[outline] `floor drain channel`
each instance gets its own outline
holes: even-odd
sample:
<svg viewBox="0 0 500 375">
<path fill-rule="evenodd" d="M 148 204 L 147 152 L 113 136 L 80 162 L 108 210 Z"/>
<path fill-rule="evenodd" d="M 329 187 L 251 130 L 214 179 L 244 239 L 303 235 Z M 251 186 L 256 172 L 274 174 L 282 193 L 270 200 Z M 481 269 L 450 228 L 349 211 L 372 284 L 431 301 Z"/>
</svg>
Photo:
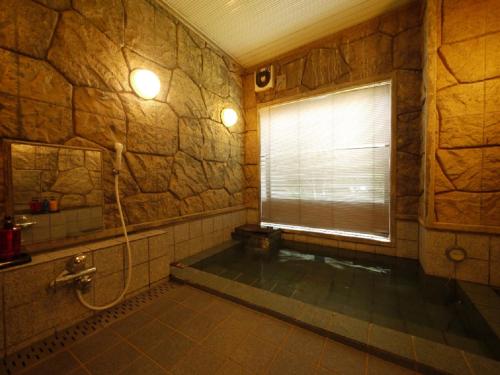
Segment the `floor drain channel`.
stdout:
<svg viewBox="0 0 500 375">
<path fill-rule="evenodd" d="M 17 373 L 35 365 L 48 357 L 101 328 L 103 328 L 128 315 L 138 310 L 145 305 L 160 297 L 170 290 L 177 288 L 179 284 L 170 282 L 166 282 L 133 297 L 113 308 L 90 317 L 66 329 L 57 332 L 53 335 L 41 340 L 6 357 L 1 359 L 0 364 L 0 374 L 4 373 L 10 375 Z"/>
</svg>

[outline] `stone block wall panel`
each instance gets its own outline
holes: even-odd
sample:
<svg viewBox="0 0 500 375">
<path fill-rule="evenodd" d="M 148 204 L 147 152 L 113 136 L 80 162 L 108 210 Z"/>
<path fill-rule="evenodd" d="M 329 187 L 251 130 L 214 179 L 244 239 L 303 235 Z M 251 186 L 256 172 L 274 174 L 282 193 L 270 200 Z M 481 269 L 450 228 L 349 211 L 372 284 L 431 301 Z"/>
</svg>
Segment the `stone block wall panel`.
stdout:
<svg viewBox="0 0 500 375">
<path fill-rule="evenodd" d="M 99 0 L 90 2 L 85 0 L 75 0 L 73 3 L 73 8 L 84 16 L 103 33 L 107 36 L 116 44 L 120 46 L 124 45 L 124 12 L 123 5 L 121 0 Z"/>
<path fill-rule="evenodd" d="M 430 22 L 442 25 L 441 37 L 436 37 L 436 44 L 429 53 L 435 53 L 436 71 L 427 72 L 436 82 L 436 107 L 438 115 L 437 119 L 429 118 L 427 126 L 436 130 L 427 132 L 427 143 L 434 145 L 435 158 L 430 155 L 427 159 L 432 168 L 434 184 L 429 189 L 429 195 L 434 198 L 429 201 L 435 204 L 428 209 L 431 214 L 428 219 L 432 223 L 448 225 L 470 230 L 485 227 L 490 231 L 497 231 L 500 226 L 500 217 L 496 212 L 500 204 L 497 200 L 500 190 L 500 175 L 498 171 L 500 156 L 499 140 L 500 88 L 500 70 L 498 62 L 500 55 L 500 14 L 497 1 L 491 0 L 479 1 L 467 0 L 442 0 L 441 14 L 435 16 Z M 436 7 L 439 3 L 432 1 L 429 6 Z"/>
<path fill-rule="evenodd" d="M 75 12 L 63 12 L 55 33 L 54 40 L 48 54 L 48 60 L 62 72 L 73 84 L 117 91 L 130 91 L 128 80 L 128 69 L 120 47 L 112 42 L 105 34 L 101 32 L 82 16 Z"/>
<path fill-rule="evenodd" d="M 58 14 L 54 11 L 30 0 L 4 0 L 2 6 L 3 10 L 0 14 L 0 47 L 4 47 L 37 58 L 44 58 L 46 56 L 57 21 Z"/>
<path fill-rule="evenodd" d="M 157 3 L 149 0 L 74 0 L 5 0 L 0 3 L 0 137 L 39 142 L 100 148 L 103 153 L 103 192 L 85 197 L 91 201 L 104 197 L 106 228 L 117 227 L 119 223 L 114 193 L 114 179 L 112 175 L 115 142 L 125 144 L 125 155 L 120 176 L 120 188 L 128 223 L 141 223 L 244 204 L 242 197 L 245 186 L 243 137 L 244 125 L 241 67 L 222 52 L 204 40 Z M 161 80 L 160 94 L 153 100 L 143 100 L 133 93 L 129 84 L 129 73 L 138 67 L 153 70 Z M 220 123 L 220 110 L 230 105 L 242 115 L 239 123 L 229 130 Z M 54 184 L 53 176 L 44 175 L 42 183 Z M 66 204 L 78 203 L 67 193 Z M 4 211 L 4 194 L 1 194 L 0 211 Z M 98 175 L 90 175 L 90 180 L 99 179 Z"/>
<path fill-rule="evenodd" d="M 126 18 L 125 31 L 125 44 L 138 53 L 169 69 L 176 67 L 177 55 L 176 51 L 177 49 L 176 26 L 172 17 L 164 10 L 146 0 L 125 0 L 125 7 Z"/>
</svg>

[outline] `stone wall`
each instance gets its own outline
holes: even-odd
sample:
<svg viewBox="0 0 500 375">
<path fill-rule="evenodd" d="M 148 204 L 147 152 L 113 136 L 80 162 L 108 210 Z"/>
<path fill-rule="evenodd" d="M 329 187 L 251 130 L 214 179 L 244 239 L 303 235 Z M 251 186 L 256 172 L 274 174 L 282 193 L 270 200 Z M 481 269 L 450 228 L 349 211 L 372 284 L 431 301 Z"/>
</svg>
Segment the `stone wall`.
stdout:
<svg viewBox="0 0 500 375">
<path fill-rule="evenodd" d="M 421 203 L 421 219 L 419 257 L 425 272 L 436 275 L 500 286 L 500 197 L 500 78 L 500 14 L 497 0 L 429 0 L 426 7 L 424 57 L 424 88 L 426 99 L 423 116 L 425 133 L 424 179 L 425 193 Z M 446 256 L 446 250 L 452 247 L 462 247 L 467 253 L 467 259 L 459 264 L 453 264 Z"/>
<path fill-rule="evenodd" d="M 430 128 L 435 128 L 435 132 L 428 132 L 428 137 L 435 137 L 431 142 L 434 147 L 431 151 L 435 156 L 432 162 L 432 197 L 429 202 L 434 206 L 429 209 L 430 221 L 443 224 L 451 224 L 465 228 L 469 226 L 500 227 L 500 32 L 500 14 L 497 0 L 478 1 L 472 0 L 443 0 L 439 7 L 441 14 L 436 15 L 437 29 L 436 44 L 437 54 L 434 68 L 437 112 L 437 125 L 429 124 Z"/>
<path fill-rule="evenodd" d="M 274 89 L 261 93 L 254 93 L 253 72 L 247 72 L 243 79 L 244 102 L 246 121 L 245 144 L 245 164 L 244 168 L 247 185 L 245 193 L 245 202 L 249 208 L 249 221 L 257 221 L 259 216 L 259 140 L 257 110 L 257 105 L 277 99 L 292 97 L 325 87 L 332 87 L 374 81 L 383 76 L 393 75 L 393 89 L 396 93 L 396 132 L 393 139 L 396 144 L 396 205 L 395 210 L 397 218 L 416 220 L 418 213 L 418 203 L 421 190 L 419 182 L 421 150 L 420 114 L 422 105 L 421 92 L 421 79 L 422 13 L 421 4 L 417 2 L 340 32 L 272 62 L 277 77 L 282 76 Z M 283 84 L 279 83 L 283 75 L 287 81 Z"/>
<path fill-rule="evenodd" d="M 139 223 L 209 211 L 243 204 L 244 175 L 243 170 L 243 120 L 229 130 L 220 123 L 220 109 L 229 104 L 239 111 L 242 95 L 240 68 L 223 53 L 200 38 L 152 0 L 58 0 L 3 0 L 0 4 L 0 137 L 56 144 L 97 147 L 103 150 L 105 218 L 106 228 L 118 226 L 117 212 L 113 190 L 112 162 L 114 142 L 125 143 L 126 150 L 121 179 L 121 194 L 128 223 Z M 128 79 L 130 71 L 139 67 L 150 69 L 160 77 L 162 88 L 156 100 L 141 100 L 131 90 Z"/>
</svg>

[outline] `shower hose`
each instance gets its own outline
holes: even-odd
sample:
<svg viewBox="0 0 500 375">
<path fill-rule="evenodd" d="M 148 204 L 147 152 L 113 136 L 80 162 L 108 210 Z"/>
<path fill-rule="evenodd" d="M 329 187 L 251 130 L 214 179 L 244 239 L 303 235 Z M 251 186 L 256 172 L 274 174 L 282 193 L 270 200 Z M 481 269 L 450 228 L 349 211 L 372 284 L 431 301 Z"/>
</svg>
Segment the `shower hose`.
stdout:
<svg viewBox="0 0 500 375">
<path fill-rule="evenodd" d="M 77 288 L 76 291 L 77 297 L 81 304 L 85 306 L 86 308 L 97 311 L 100 311 L 108 309 L 114 306 L 120 302 L 124 297 L 129 287 L 131 279 L 132 269 L 131 249 L 126 227 L 123 213 L 120 200 L 119 189 L 119 172 L 117 171 L 114 175 L 115 196 L 116 196 L 117 205 L 125 239 L 127 250 L 127 273 L 125 286 L 123 290 L 119 296 L 113 301 L 106 305 L 98 306 L 92 305 L 85 301 L 81 290 Z"/>
</svg>

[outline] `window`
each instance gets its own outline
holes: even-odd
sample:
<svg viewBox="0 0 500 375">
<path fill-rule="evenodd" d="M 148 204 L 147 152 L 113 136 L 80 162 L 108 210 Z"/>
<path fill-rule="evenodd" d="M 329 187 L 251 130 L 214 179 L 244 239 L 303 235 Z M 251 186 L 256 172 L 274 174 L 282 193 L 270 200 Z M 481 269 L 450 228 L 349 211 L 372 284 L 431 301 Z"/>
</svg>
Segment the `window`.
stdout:
<svg viewBox="0 0 500 375">
<path fill-rule="evenodd" d="M 274 105 L 260 109 L 261 155 L 261 223 L 266 226 L 376 239 L 383 241 L 389 241 L 390 205 L 391 118 L 391 83 L 387 81 L 375 84 L 327 94 L 278 105 Z"/>
</svg>

